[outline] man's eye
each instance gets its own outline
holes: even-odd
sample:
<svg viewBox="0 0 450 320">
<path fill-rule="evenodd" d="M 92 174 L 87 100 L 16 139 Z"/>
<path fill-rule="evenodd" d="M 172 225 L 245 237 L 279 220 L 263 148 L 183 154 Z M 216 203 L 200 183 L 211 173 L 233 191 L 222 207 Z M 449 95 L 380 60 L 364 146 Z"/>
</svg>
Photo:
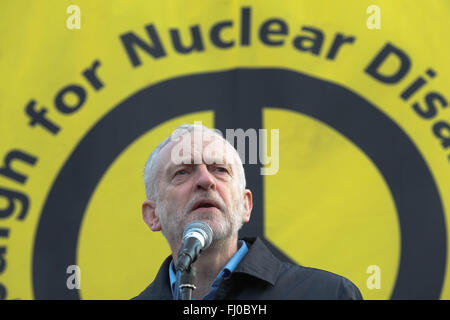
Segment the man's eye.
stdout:
<svg viewBox="0 0 450 320">
<path fill-rule="evenodd" d="M 217 171 L 221 173 L 228 173 L 228 170 L 226 168 L 222 167 L 217 167 L 216 170 Z"/>
<path fill-rule="evenodd" d="M 175 175 L 182 175 L 187 174 L 187 171 L 183 169 L 178 171 L 177 171 Z"/>
</svg>

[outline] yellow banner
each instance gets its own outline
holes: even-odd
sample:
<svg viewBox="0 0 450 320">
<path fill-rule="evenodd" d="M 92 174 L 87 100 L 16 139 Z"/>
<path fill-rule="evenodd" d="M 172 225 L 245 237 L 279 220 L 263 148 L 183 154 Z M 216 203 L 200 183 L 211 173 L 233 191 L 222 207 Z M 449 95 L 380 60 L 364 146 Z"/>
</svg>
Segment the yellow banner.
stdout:
<svg viewBox="0 0 450 320">
<path fill-rule="evenodd" d="M 152 280 L 170 250 L 162 235 L 149 230 L 141 218 L 141 204 L 145 198 L 142 169 L 151 150 L 180 124 L 201 121 L 203 125 L 220 128 L 267 129 L 271 160 L 277 159 L 276 170 L 267 175 L 247 174 L 258 198 L 251 222 L 254 229 L 288 259 L 302 265 L 324 269 L 347 277 L 359 287 L 365 299 L 449 299 L 448 262 L 448 235 L 450 199 L 450 111 L 448 107 L 450 75 L 450 45 L 447 40 L 450 27 L 450 4 L 447 0 L 419 1 L 174 1 L 10 1 L 2 3 L 0 26 L 1 55 L 0 138 L 0 299 L 129 299 L 139 294 Z M 279 144 L 270 134 L 274 129 L 279 131 Z M 255 165 L 270 167 L 262 156 Z"/>
</svg>

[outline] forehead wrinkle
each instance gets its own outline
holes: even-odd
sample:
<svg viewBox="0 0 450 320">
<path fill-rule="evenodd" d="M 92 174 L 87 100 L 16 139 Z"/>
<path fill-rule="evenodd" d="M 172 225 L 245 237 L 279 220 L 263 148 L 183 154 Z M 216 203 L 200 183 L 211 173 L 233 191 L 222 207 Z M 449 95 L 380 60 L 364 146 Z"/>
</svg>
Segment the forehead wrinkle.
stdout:
<svg viewBox="0 0 450 320">
<path fill-rule="evenodd" d="M 201 154 L 201 160 L 202 160 L 201 164 L 209 165 L 224 165 L 230 168 L 232 173 L 236 171 L 234 167 L 239 165 L 238 164 L 234 156 L 233 150 L 231 150 L 229 146 L 218 138 L 213 136 L 216 141 L 210 140 L 203 140 L 203 143 L 201 145 L 202 149 L 197 143 L 195 150 L 190 149 L 190 156 L 184 159 L 189 161 L 178 164 L 176 164 L 170 159 L 164 167 L 164 173 L 168 173 L 174 168 L 187 165 L 192 166 L 196 166 L 200 165 L 200 163 L 195 163 L 194 161 L 197 155 Z M 215 145 L 219 148 L 219 152 L 214 152 L 212 155 L 211 152 L 207 152 L 210 147 L 210 143 L 219 143 Z"/>
<path fill-rule="evenodd" d="M 152 179 L 156 180 L 156 188 L 159 188 L 159 179 L 161 175 L 167 175 L 172 166 L 175 167 L 180 165 L 174 163 L 171 158 L 171 150 L 179 143 L 183 143 L 182 136 L 189 134 L 191 135 L 191 144 L 192 148 L 190 151 L 190 164 L 179 164 L 182 165 L 195 165 L 193 157 L 199 150 L 200 145 L 201 147 L 201 155 L 202 163 L 207 164 L 224 164 L 230 167 L 233 178 L 238 173 L 239 161 L 235 158 L 240 156 L 235 152 L 236 150 L 224 139 L 208 133 L 203 137 L 202 135 L 201 144 L 195 143 L 193 136 L 193 132 L 189 132 L 177 137 L 177 139 L 168 143 L 160 150 L 156 156 L 153 169 L 152 168 L 153 175 Z M 213 153 L 213 157 L 206 159 L 205 158 L 211 156 L 207 152 L 205 155 L 205 149 L 212 143 L 216 143 L 221 150 L 219 154 Z"/>
<path fill-rule="evenodd" d="M 222 164 L 227 165 L 231 164 L 232 157 L 228 154 L 222 152 L 219 154 L 214 153 L 213 155 L 204 152 L 203 151 L 202 156 L 203 163 L 210 164 Z"/>
</svg>

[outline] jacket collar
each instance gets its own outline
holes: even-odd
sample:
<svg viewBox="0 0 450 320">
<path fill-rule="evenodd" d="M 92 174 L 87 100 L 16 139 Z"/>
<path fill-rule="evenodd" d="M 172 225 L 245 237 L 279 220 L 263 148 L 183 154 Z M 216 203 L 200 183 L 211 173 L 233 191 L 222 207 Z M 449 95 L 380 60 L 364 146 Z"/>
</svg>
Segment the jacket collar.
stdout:
<svg viewBox="0 0 450 320">
<path fill-rule="evenodd" d="M 249 250 L 240 263 L 233 272 L 246 274 L 265 281 L 273 285 L 275 284 L 282 263 L 274 256 L 270 250 L 259 237 L 255 238 L 243 238 L 249 246 Z"/>
<path fill-rule="evenodd" d="M 154 280 L 136 299 L 164 300 L 172 300 L 173 298 L 172 292 L 170 287 L 169 274 L 169 269 L 170 263 L 172 259 L 171 255 L 165 259 L 158 272 Z"/>
<path fill-rule="evenodd" d="M 248 251 L 236 268 L 233 273 L 239 273 L 248 275 L 267 282 L 272 285 L 274 285 L 278 276 L 279 271 L 281 267 L 281 262 L 273 255 L 269 249 L 260 238 L 243 238 L 249 247 Z M 170 286 L 169 275 L 169 266 L 173 256 L 168 256 L 161 266 L 154 280 L 136 299 L 156 299 L 171 300 L 173 297 Z"/>
</svg>

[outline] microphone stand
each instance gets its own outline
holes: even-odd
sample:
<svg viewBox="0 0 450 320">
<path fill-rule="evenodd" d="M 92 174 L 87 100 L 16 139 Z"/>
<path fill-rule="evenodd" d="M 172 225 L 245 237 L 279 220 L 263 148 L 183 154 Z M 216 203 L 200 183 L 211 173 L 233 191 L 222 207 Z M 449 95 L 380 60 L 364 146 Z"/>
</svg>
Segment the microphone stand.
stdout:
<svg viewBox="0 0 450 320">
<path fill-rule="evenodd" d="M 176 269 L 176 279 L 174 299 L 176 300 L 180 300 L 180 293 L 182 300 L 192 300 L 192 292 L 195 288 L 195 284 L 196 274 L 195 269 L 192 265 L 196 260 L 202 251 L 210 246 L 213 238 L 213 232 L 209 225 L 204 222 L 198 221 L 193 221 L 186 226 L 183 233 L 181 246 L 178 253 L 178 259 Z"/>
<path fill-rule="evenodd" d="M 176 282 L 175 286 L 176 290 L 175 295 L 175 300 L 188 300 L 192 300 L 192 291 L 195 289 L 196 271 L 194 266 L 190 266 L 187 270 L 178 270 L 176 276 Z M 179 294 L 181 290 L 181 299 Z"/>
<path fill-rule="evenodd" d="M 192 300 L 192 291 L 197 288 L 195 286 L 196 275 L 196 271 L 194 266 L 190 266 L 187 270 L 181 273 L 180 282 L 179 288 L 181 289 L 181 299 L 184 300 Z"/>
</svg>

